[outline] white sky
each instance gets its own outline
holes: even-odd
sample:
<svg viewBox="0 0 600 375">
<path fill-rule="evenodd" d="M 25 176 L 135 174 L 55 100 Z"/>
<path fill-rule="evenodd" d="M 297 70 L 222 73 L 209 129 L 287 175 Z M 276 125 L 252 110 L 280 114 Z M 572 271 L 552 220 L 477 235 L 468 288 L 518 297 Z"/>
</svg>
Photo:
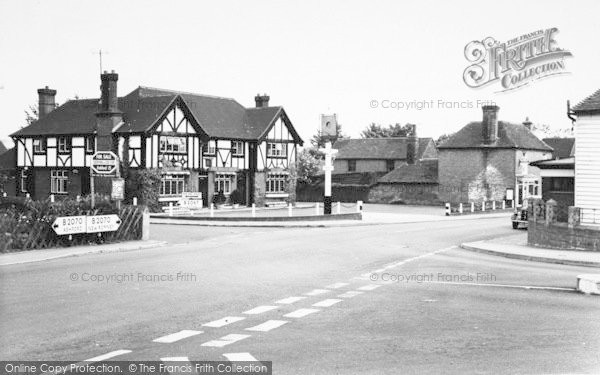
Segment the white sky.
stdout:
<svg viewBox="0 0 600 375">
<path fill-rule="evenodd" d="M 557 128 L 571 126 L 565 114 L 567 98 L 576 103 L 600 88 L 598 37 L 600 33 L 600 1 L 510 1 L 496 2 L 470 1 L 300 1 L 294 2 L 254 0 L 250 1 L 0 1 L 0 109 L 3 117 L 0 139 L 5 140 L 24 123 L 24 109 L 37 102 L 37 89 L 46 85 L 58 90 L 57 101 L 61 103 L 76 95 L 83 98 L 99 96 L 99 67 L 97 49 L 105 50 L 104 69 L 119 72 L 119 95 L 124 95 L 140 85 L 229 97 L 246 106 L 253 106 L 255 93 L 269 93 L 272 105 L 283 105 L 299 133 L 307 141 L 318 127 L 320 113 L 336 112 L 346 134 L 355 136 L 370 123 L 417 123 L 420 136 L 433 136 L 457 130 L 469 121 L 481 119 L 481 108 L 461 109 L 394 110 L 370 107 L 370 100 L 417 101 L 425 100 L 460 101 L 492 100 L 501 106 L 499 119 L 520 122 L 528 115 L 533 122 L 545 123 Z M 556 38 L 559 47 L 570 50 L 575 57 L 565 60 L 570 75 L 547 78 L 515 92 L 497 93 L 499 85 L 475 90 L 467 87 L 462 80 L 463 70 L 469 65 L 463 54 L 466 43 L 490 36 L 505 41 L 529 32 L 550 27 L 559 28 Z"/>
</svg>

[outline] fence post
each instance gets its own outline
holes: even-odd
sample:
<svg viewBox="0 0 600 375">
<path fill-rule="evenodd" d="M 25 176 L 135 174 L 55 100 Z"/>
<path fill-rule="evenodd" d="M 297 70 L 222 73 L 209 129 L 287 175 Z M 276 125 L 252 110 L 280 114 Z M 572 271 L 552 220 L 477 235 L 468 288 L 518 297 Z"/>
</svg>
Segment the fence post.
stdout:
<svg viewBox="0 0 600 375">
<path fill-rule="evenodd" d="M 214 203 L 211 203 L 210 206 L 210 217 L 214 217 Z"/>
<path fill-rule="evenodd" d="M 546 213 L 545 221 L 545 225 L 548 226 L 552 223 L 556 223 L 556 216 L 555 212 L 557 204 L 556 200 L 551 199 L 546 202 L 546 210 L 545 215 Z"/>
<path fill-rule="evenodd" d="M 133 197 L 133 206 L 137 206 L 138 201 L 137 198 L 138 197 Z"/>
<path fill-rule="evenodd" d="M 483 213 L 486 209 L 486 201 L 487 200 L 483 199 L 482 204 L 482 211 Z"/>
<path fill-rule="evenodd" d="M 340 214 L 341 212 L 341 203 L 339 200 L 337 203 L 337 214 Z"/>
<path fill-rule="evenodd" d="M 252 203 L 252 217 L 256 217 L 256 207 L 255 203 Z"/>
<path fill-rule="evenodd" d="M 142 237 L 141 239 L 145 241 L 150 239 L 150 214 L 148 208 L 146 207 L 143 212 L 142 215 Z"/>
<path fill-rule="evenodd" d="M 472 214 L 473 212 L 474 214 L 475 208 L 474 202 L 471 202 L 471 208 L 470 210 Z"/>
<path fill-rule="evenodd" d="M 445 206 L 445 216 L 450 216 L 451 212 L 451 205 L 450 203 L 446 203 Z"/>
<path fill-rule="evenodd" d="M 502 202 L 502 210 L 505 210 L 506 208 L 506 202 L 504 199 Z"/>
<path fill-rule="evenodd" d="M 289 203 L 288 206 L 288 217 L 292 217 L 292 203 Z"/>
<path fill-rule="evenodd" d="M 55 202 L 55 198 L 54 194 L 51 194 L 50 197 L 50 202 L 53 203 Z"/>
<path fill-rule="evenodd" d="M 496 200 L 492 201 L 492 210 L 496 210 L 496 201 L 494 201 Z"/>
<path fill-rule="evenodd" d="M 463 204 L 461 203 L 459 203 L 459 213 L 462 214 L 463 212 Z"/>
<path fill-rule="evenodd" d="M 317 215 L 318 216 L 320 212 L 319 207 L 319 202 L 316 202 L 315 207 L 315 215 Z"/>
<path fill-rule="evenodd" d="M 580 209 L 577 207 L 569 206 L 568 209 L 568 226 L 569 228 L 573 228 L 580 223 Z"/>
<path fill-rule="evenodd" d="M 363 201 L 359 201 L 361 200 L 357 201 L 357 206 L 356 208 L 358 213 L 360 213 L 362 211 Z"/>
</svg>

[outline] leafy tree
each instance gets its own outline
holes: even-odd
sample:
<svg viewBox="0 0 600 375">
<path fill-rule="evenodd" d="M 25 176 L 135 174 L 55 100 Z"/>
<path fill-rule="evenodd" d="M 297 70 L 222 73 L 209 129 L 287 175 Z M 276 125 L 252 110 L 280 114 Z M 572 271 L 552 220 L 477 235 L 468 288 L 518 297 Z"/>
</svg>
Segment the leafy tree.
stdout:
<svg viewBox="0 0 600 375">
<path fill-rule="evenodd" d="M 560 128 L 556 129 L 551 127 L 547 124 L 532 124 L 531 131 L 539 138 L 551 138 L 555 137 L 562 138 L 574 137 L 573 133 L 572 128 Z"/>
<path fill-rule="evenodd" d="M 296 173 L 298 181 L 304 183 L 311 183 L 314 177 L 318 174 L 321 169 L 322 163 L 322 158 L 318 158 L 315 156 L 314 149 L 303 149 L 298 155 L 296 162 Z"/>
<path fill-rule="evenodd" d="M 405 137 L 409 135 L 412 127 L 412 125 L 408 123 L 404 125 L 397 123 L 393 125 L 389 125 L 385 127 L 379 124 L 371 123 L 361 133 L 361 138 L 382 138 L 401 137 Z"/>
<path fill-rule="evenodd" d="M 313 146 L 318 149 L 320 147 L 324 147 L 326 142 L 329 141 L 333 144 L 339 139 L 345 138 L 345 136 L 342 132 L 342 126 L 338 123 L 336 126 L 336 135 L 334 136 L 325 135 L 321 133 L 320 129 L 318 129 L 316 134 L 312 137 L 310 141 Z"/>
<path fill-rule="evenodd" d="M 137 197 L 140 204 L 145 205 L 153 212 L 160 212 L 160 207 L 158 199 L 161 182 L 161 172 L 157 169 L 143 169 L 139 170 L 129 170 L 124 175 L 126 182 L 126 200 L 130 203 L 133 199 L 133 197 Z"/>
<path fill-rule="evenodd" d="M 436 141 L 435 142 L 436 146 L 438 146 L 450 138 L 454 133 L 445 133 L 441 135 L 440 135 Z"/>
<path fill-rule="evenodd" d="M 28 109 L 25 110 L 25 119 L 26 125 L 24 126 L 28 126 L 39 119 L 39 114 L 37 106 L 33 105 L 29 105 Z"/>
</svg>

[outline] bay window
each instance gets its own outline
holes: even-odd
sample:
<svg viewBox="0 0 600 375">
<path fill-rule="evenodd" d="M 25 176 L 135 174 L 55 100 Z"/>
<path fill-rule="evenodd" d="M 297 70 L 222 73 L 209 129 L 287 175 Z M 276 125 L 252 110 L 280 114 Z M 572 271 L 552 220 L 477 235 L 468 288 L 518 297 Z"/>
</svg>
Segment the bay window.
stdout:
<svg viewBox="0 0 600 375">
<path fill-rule="evenodd" d="M 286 188 L 288 176 L 287 174 L 277 173 L 270 173 L 267 175 L 266 192 L 269 193 L 286 193 Z"/>
<path fill-rule="evenodd" d="M 221 192 L 222 191 L 224 195 L 228 195 L 230 194 L 232 190 L 233 180 L 234 175 L 228 174 L 216 174 L 215 179 L 215 193 Z"/>
<path fill-rule="evenodd" d="M 168 174 L 162 176 L 161 180 L 161 184 L 159 188 L 159 195 L 164 196 L 175 196 L 182 195 L 183 192 L 185 192 L 186 184 L 186 176 L 177 174 Z"/>
</svg>

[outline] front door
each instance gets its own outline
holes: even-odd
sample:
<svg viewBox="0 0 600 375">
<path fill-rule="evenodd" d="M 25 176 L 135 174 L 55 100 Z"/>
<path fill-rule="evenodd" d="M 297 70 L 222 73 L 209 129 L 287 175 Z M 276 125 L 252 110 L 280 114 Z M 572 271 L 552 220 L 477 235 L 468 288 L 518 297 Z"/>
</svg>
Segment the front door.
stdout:
<svg viewBox="0 0 600 375">
<path fill-rule="evenodd" d="M 204 174 L 200 174 L 202 175 L 199 175 L 198 186 L 198 191 L 202 193 L 202 198 L 206 206 L 210 205 L 208 194 L 208 175 Z"/>
</svg>

